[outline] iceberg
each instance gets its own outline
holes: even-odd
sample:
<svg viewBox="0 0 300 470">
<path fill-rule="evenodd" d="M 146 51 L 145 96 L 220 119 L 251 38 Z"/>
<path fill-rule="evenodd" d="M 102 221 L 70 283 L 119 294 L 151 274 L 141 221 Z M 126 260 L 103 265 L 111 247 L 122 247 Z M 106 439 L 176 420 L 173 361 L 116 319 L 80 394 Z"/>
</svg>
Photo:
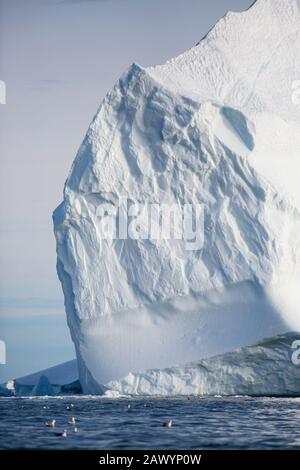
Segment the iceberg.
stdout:
<svg viewBox="0 0 300 470">
<path fill-rule="evenodd" d="M 72 360 L 22 377 L 11 380 L 6 384 L 0 384 L 0 396 L 47 396 L 66 395 L 82 393 L 82 389 L 78 379 L 77 360 Z"/>
<path fill-rule="evenodd" d="M 249 10 L 241 13 L 230 12 L 194 47 L 163 65 L 145 68 L 133 63 L 103 100 L 89 128 L 72 166 L 64 188 L 63 201 L 53 214 L 57 251 L 57 272 L 63 288 L 68 325 L 75 346 L 80 383 L 84 393 L 104 393 L 104 384 L 126 383 L 129 390 L 165 394 L 189 390 L 190 374 L 176 369 L 175 364 L 185 365 L 182 371 L 195 367 L 196 383 L 191 392 L 204 393 L 205 376 L 199 372 L 204 359 L 220 365 L 216 378 L 221 384 L 207 389 L 229 391 L 231 367 L 223 367 L 221 358 L 234 350 L 251 346 L 260 341 L 300 329 L 300 188 L 300 107 L 296 96 L 300 69 L 300 0 L 257 0 Z M 198 243 L 193 250 L 182 237 L 150 236 L 145 227 L 146 216 L 137 215 L 137 207 L 201 207 L 202 223 L 196 225 L 195 238 Z M 162 385 L 142 386 L 140 371 L 162 371 Z M 103 236 L 113 217 L 120 228 L 125 213 L 131 221 L 117 236 Z M 234 374 L 241 374 L 240 391 L 261 390 L 272 393 L 271 381 L 267 378 L 264 386 L 246 386 L 241 370 L 235 369 Z M 180 382 L 187 380 L 187 385 L 169 387 L 167 375 L 173 379 L 178 372 Z M 277 340 L 274 339 L 274 355 L 266 351 L 267 365 L 276 360 Z M 290 374 L 283 386 L 293 391 Z M 274 378 L 274 394 L 279 389 Z"/>
</svg>

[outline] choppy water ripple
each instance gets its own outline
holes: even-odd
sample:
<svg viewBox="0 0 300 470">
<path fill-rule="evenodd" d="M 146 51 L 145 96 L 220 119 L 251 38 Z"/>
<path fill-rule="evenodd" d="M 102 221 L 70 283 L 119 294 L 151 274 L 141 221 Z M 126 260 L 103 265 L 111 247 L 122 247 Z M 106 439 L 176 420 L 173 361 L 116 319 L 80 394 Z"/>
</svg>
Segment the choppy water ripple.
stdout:
<svg viewBox="0 0 300 470">
<path fill-rule="evenodd" d="M 0 398 L 0 449 L 18 448 L 23 449 L 159 449 L 300 449 L 300 399 L 260 398 L 166 398 L 112 399 L 96 397 L 64 398 Z M 76 416 L 78 432 L 74 433 L 74 429 L 68 422 L 72 416 Z M 45 427 L 45 422 L 56 418 L 57 425 L 54 429 Z M 163 428 L 162 423 L 167 419 L 173 419 L 173 428 Z M 69 431 L 67 438 L 56 435 L 65 428 Z M 67 405 L 74 404 L 72 411 L 67 411 Z"/>
</svg>

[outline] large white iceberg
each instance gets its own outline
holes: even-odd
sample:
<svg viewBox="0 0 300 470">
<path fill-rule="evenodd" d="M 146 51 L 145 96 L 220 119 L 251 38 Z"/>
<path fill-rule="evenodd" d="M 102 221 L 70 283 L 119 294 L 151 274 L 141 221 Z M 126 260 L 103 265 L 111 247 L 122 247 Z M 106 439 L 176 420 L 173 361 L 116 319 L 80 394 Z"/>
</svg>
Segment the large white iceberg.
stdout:
<svg viewBox="0 0 300 470">
<path fill-rule="evenodd" d="M 133 64 L 105 98 L 92 122 L 76 157 L 64 189 L 64 200 L 54 213 L 54 226 L 57 245 L 57 268 L 64 292 L 67 317 L 77 356 L 80 382 L 85 393 L 102 393 L 103 385 L 142 370 L 167 368 L 222 354 L 288 331 L 300 331 L 300 187 L 300 92 L 300 0 L 258 0 L 247 12 L 227 13 L 197 46 L 161 66 L 146 68 Z M 132 205 L 190 205 L 203 207 L 203 245 L 191 251 L 182 239 L 143 238 L 143 230 L 134 237 L 104 238 L 102 230 L 103 214 L 99 216 L 99 207 L 119 207 L 125 199 Z"/>
</svg>

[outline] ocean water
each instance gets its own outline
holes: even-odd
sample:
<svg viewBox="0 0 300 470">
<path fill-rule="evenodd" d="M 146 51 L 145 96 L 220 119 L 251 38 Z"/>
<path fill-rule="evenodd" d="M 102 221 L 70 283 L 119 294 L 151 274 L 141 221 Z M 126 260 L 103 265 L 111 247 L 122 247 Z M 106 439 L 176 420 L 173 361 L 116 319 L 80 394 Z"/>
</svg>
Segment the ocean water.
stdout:
<svg viewBox="0 0 300 470">
<path fill-rule="evenodd" d="M 220 398 L 125 398 L 73 397 L 35 398 L 0 398 L 0 449 L 185 449 L 300 449 L 300 398 L 252 398 L 242 397 Z M 77 421 L 78 432 L 74 433 L 73 426 L 67 423 L 73 415 Z M 53 429 L 45 426 L 45 422 L 55 418 L 58 425 Z M 173 426 L 169 428 L 163 427 L 163 421 L 173 419 Z M 67 429 L 68 434 L 66 438 L 58 435 L 63 429 Z M 66 410 L 70 403 L 74 405 L 71 411 Z"/>
</svg>

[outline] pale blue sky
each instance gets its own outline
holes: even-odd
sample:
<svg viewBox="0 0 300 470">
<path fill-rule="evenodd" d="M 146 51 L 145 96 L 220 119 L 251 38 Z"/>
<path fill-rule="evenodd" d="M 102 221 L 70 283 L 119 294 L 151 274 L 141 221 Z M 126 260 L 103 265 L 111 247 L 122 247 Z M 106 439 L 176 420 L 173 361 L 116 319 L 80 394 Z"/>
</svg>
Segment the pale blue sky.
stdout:
<svg viewBox="0 0 300 470">
<path fill-rule="evenodd" d="M 53 210 L 61 201 L 64 182 L 77 149 L 101 100 L 121 74 L 133 61 L 145 66 L 161 63 L 196 44 L 227 10 L 243 10 L 252 4 L 254 0 L 0 0 L 0 79 L 7 83 L 7 105 L 0 105 L 0 264 L 0 338 L 7 343 L 7 366 L 0 366 L 0 383 L 9 378 L 22 375 L 72 358 L 74 354 L 64 316 L 63 299 L 55 268 L 55 248 L 51 216 Z"/>
</svg>

